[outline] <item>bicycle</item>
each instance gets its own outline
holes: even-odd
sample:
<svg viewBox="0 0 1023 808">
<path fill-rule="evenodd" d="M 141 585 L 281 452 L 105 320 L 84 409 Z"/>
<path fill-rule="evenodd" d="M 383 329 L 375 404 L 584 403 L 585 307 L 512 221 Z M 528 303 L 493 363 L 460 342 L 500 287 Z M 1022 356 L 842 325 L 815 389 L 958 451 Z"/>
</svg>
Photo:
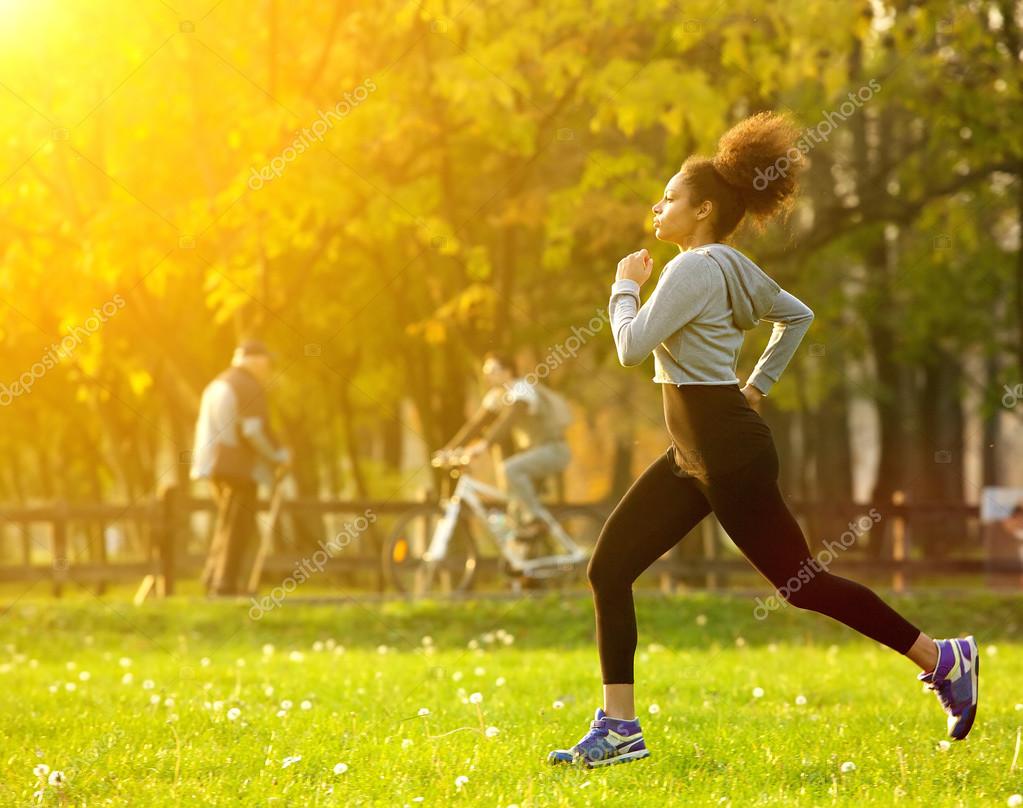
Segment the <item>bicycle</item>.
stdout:
<svg viewBox="0 0 1023 808">
<path fill-rule="evenodd" d="M 507 517 L 508 496 L 502 491 L 471 476 L 466 470 L 472 458 L 468 455 L 448 452 L 435 454 L 430 463 L 437 468 L 446 468 L 455 484 L 452 493 L 435 504 L 425 505 L 406 514 L 395 524 L 384 546 L 384 563 L 394 587 L 400 592 L 418 595 L 426 594 L 439 584 L 444 591 L 465 592 L 472 588 L 479 568 L 480 557 L 478 535 L 496 547 L 502 560 L 504 572 L 523 581 L 541 581 L 568 576 L 584 567 L 590 556 L 569 534 L 547 507 L 542 506 L 536 516 L 547 526 L 546 538 L 557 545 L 555 553 L 529 558 Z M 579 533 L 594 541 L 604 520 L 586 505 L 566 508 L 590 525 Z"/>
</svg>

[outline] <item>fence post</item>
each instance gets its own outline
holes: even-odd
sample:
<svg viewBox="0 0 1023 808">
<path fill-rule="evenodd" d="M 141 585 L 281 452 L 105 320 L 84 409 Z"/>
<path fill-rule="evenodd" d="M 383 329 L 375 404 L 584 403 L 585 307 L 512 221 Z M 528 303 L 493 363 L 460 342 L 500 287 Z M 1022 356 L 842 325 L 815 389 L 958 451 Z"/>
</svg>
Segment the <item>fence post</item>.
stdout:
<svg viewBox="0 0 1023 808">
<path fill-rule="evenodd" d="M 188 493 L 177 484 L 171 484 L 164 490 L 160 500 L 159 527 L 157 531 L 157 547 L 159 559 L 159 575 L 158 580 L 162 585 L 158 584 L 157 593 L 161 596 L 171 596 L 174 591 L 177 542 L 181 526 L 182 506 L 183 496 Z"/>
<path fill-rule="evenodd" d="M 54 596 L 59 598 L 62 594 L 63 585 L 67 578 L 68 565 L 67 530 L 67 513 L 68 509 L 66 501 L 60 500 L 54 504 L 53 527 L 52 572 L 52 588 Z"/>
<path fill-rule="evenodd" d="M 719 586 L 719 579 L 718 572 L 715 566 L 718 560 L 718 547 L 717 524 L 716 519 L 705 519 L 701 527 L 702 540 L 705 560 L 708 564 L 705 579 L 705 587 L 710 591 L 716 591 Z"/>
<path fill-rule="evenodd" d="M 907 554 L 907 545 L 905 517 L 903 513 L 897 513 L 892 528 L 892 542 L 891 547 L 892 561 L 896 563 L 904 562 Z M 902 569 L 895 569 L 893 575 L 893 588 L 896 593 L 903 593 L 906 589 L 905 575 Z M 892 504 L 896 507 L 904 506 L 906 499 L 904 492 L 896 489 L 892 494 Z"/>
</svg>

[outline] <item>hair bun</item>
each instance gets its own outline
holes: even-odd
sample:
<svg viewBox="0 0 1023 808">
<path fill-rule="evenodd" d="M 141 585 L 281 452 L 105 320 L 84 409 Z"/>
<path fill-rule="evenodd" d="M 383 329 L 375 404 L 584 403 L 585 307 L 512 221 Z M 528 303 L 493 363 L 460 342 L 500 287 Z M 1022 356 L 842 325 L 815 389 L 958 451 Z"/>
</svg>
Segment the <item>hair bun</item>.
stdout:
<svg viewBox="0 0 1023 808">
<path fill-rule="evenodd" d="M 803 165 L 802 153 L 795 145 L 800 131 L 786 114 L 773 112 L 761 112 L 743 120 L 723 135 L 719 141 L 717 152 L 711 161 L 712 167 L 725 183 L 737 190 L 748 212 L 758 218 L 766 218 L 792 202 L 797 185 L 797 176 Z"/>
</svg>

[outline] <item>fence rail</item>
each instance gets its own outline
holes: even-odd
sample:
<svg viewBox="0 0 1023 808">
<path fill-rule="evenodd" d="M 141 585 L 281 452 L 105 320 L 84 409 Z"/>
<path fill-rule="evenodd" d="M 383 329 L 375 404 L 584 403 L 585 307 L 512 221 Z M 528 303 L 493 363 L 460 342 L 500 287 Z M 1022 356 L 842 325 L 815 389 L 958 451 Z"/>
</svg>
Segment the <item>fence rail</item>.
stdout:
<svg viewBox="0 0 1023 808">
<path fill-rule="evenodd" d="M 191 515 L 216 509 L 212 499 L 192 496 L 189 491 L 171 485 L 158 498 L 129 504 L 56 502 L 38 506 L 0 507 L 0 539 L 7 535 L 4 526 L 21 526 L 21 563 L 0 565 L 0 582 L 50 581 L 53 594 L 59 597 L 67 583 L 89 584 L 101 593 L 108 583 L 139 581 L 149 574 L 162 580 L 161 594 L 172 594 L 177 580 L 199 575 L 204 557 L 187 551 L 192 534 Z M 835 566 L 849 572 L 890 575 L 895 590 L 906 589 L 910 577 L 923 574 L 1013 576 L 1023 583 L 1023 560 L 1018 553 L 1014 558 L 977 555 L 969 558 L 910 558 L 913 526 L 932 524 L 937 520 L 961 520 L 963 525 L 979 522 L 979 506 L 937 501 L 907 502 L 898 492 L 891 503 L 812 503 L 788 500 L 789 508 L 806 523 L 862 517 L 875 509 L 885 517 L 883 552 L 869 557 L 842 557 Z M 697 539 L 696 554 L 671 552 L 653 565 L 650 572 L 659 577 L 663 589 L 674 589 L 679 581 L 701 578 L 704 586 L 715 589 L 729 572 L 749 572 L 750 566 L 742 559 L 723 558 L 716 520 L 705 520 L 695 533 L 702 533 L 702 542 Z M 104 538 L 90 544 L 90 559 L 73 565 L 69 559 L 69 527 L 74 523 L 100 527 L 125 520 L 140 526 L 145 556 L 142 560 L 108 561 Z M 317 517 L 352 514 L 400 515 L 436 501 L 350 500 L 298 498 L 283 503 L 284 515 Z M 331 572 L 376 571 L 379 589 L 384 581 L 379 552 L 347 553 L 329 560 L 325 568 Z M 32 563 L 32 545 L 28 525 L 50 525 L 49 564 Z M 575 514 L 607 516 L 614 502 L 560 503 L 552 506 L 559 516 Z M 289 572 L 296 558 L 285 553 L 267 558 L 265 576 Z M 482 558 L 482 570 L 497 569 L 496 559 Z M 259 509 L 266 510 L 270 503 L 261 499 Z"/>
</svg>

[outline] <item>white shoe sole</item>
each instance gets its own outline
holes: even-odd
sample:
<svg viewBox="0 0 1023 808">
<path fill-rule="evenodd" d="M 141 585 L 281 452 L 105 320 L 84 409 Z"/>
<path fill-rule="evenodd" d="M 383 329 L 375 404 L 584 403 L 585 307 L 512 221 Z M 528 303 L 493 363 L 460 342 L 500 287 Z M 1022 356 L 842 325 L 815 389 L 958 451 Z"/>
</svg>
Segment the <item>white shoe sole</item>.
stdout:
<svg viewBox="0 0 1023 808">
<path fill-rule="evenodd" d="M 590 768 L 600 767 L 645 758 L 650 756 L 649 750 L 641 750 L 636 752 L 632 752 L 604 760 L 598 761 L 587 761 L 586 765 Z"/>
</svg>

